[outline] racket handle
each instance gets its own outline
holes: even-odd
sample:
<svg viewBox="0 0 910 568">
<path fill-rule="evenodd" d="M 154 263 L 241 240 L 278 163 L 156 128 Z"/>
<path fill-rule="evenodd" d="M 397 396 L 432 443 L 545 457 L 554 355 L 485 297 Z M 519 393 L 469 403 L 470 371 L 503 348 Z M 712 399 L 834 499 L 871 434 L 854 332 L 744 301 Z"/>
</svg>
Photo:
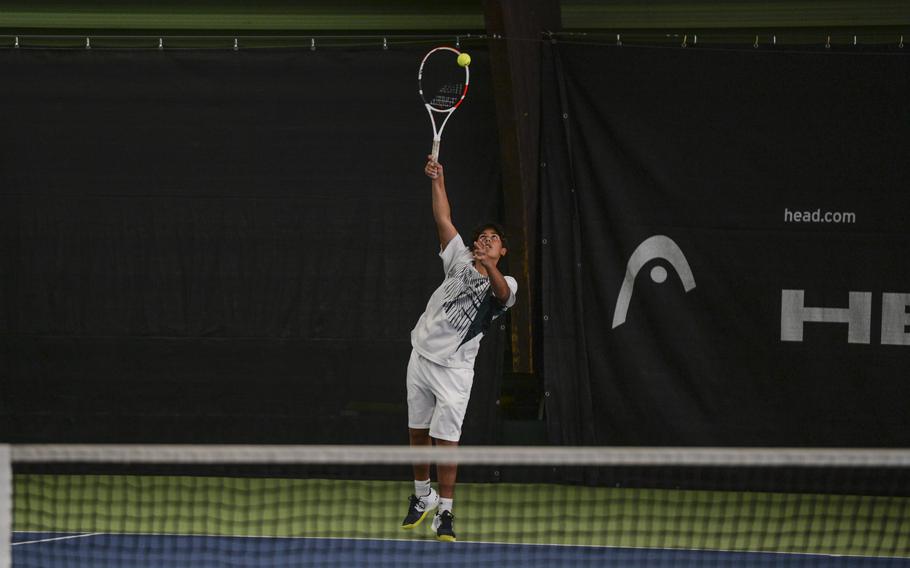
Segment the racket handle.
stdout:
<svg viewBox="0 0 910 568">
<path fill-rule="evenodd" d="M 434 138 L 433 141 L 432 150 L 431 155 L 434 162 L 438 160 L 439 151 L 440 143 L 440 138 Z"/>
</svg>

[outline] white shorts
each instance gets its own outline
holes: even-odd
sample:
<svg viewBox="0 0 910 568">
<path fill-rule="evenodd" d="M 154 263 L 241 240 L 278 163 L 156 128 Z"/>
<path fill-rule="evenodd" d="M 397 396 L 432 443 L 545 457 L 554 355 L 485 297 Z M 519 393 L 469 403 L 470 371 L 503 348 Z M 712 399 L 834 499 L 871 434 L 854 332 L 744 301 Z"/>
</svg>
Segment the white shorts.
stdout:
<svg viewBox="0 0 910 568">
<path fill-rule="evenodd" d="M 459 441 L 472 386 L 474 373 L 473 369 L 443 367 L 425 358 L 412 349 L 407 371 L 407 394 L 409 427 L 413 429 L 429 429 L 429 434 L 434 438 L 455 442 Z"/>
</svg>

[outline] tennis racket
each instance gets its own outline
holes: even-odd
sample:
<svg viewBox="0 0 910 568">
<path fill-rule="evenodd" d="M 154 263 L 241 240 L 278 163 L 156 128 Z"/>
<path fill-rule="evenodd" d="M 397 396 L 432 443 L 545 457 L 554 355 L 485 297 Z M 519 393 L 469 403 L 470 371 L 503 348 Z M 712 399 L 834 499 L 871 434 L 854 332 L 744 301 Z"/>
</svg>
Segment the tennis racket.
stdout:
<svg viewBox="0 0 910 568">
<path fill-rule="evenodd" d="M 454 48 L 442 46 L 432 49 L 426 54 L 421 63 L 418 74 L 418 83 L 419 93 L 429 114 L 433 130 L 433 138 L 432 153 L 433 161 L 437 161 L 443 129 L 454 112 L 464 100 L 469 87 L 469 66 L 462 67 L 458 65 L 457 59 L 461 52 Z M 443 120 L 437 129 L 437 115 Z"/>
</svg>

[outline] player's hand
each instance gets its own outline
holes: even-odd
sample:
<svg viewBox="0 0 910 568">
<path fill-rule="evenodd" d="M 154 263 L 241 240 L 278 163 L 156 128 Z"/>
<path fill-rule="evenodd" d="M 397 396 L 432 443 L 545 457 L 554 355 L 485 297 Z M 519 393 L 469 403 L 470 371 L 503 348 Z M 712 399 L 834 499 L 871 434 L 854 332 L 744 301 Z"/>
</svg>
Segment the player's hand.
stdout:
<svg viewBox="0 0 910 568">
<path fill-rule="evenodd" d="M 427 155 L 427 162 L 424 171 L 426 175 L 432 179 L 439 179 L 443 177 L 443 165 L 436 161 L 432 159 L 432 155 Z"/>
<path fill-rule="evenodd" d="M 479 240 L 474 242 L 474 247 L 472 250 L 474 260 L 485 266 L 492 261 L 492 259 L 489 254 L 491 248 L 489 244 Z"/>
</svg>

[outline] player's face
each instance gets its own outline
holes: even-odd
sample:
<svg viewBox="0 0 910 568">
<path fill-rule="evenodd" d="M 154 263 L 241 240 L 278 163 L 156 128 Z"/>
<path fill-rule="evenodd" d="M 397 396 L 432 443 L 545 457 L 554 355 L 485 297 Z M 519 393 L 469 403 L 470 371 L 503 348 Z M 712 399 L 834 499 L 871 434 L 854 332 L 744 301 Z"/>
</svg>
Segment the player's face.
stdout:
<svg viewBox="0 0 910 568">
<path fill-rule="evenodd" d="M 496 232 L 490 229 L 486 229 L 478 237 L 475 243 L 475 249 L 484 250 L 487 256 L 498 259 L 506 253 L 500 237 Z"/>
</svg>

